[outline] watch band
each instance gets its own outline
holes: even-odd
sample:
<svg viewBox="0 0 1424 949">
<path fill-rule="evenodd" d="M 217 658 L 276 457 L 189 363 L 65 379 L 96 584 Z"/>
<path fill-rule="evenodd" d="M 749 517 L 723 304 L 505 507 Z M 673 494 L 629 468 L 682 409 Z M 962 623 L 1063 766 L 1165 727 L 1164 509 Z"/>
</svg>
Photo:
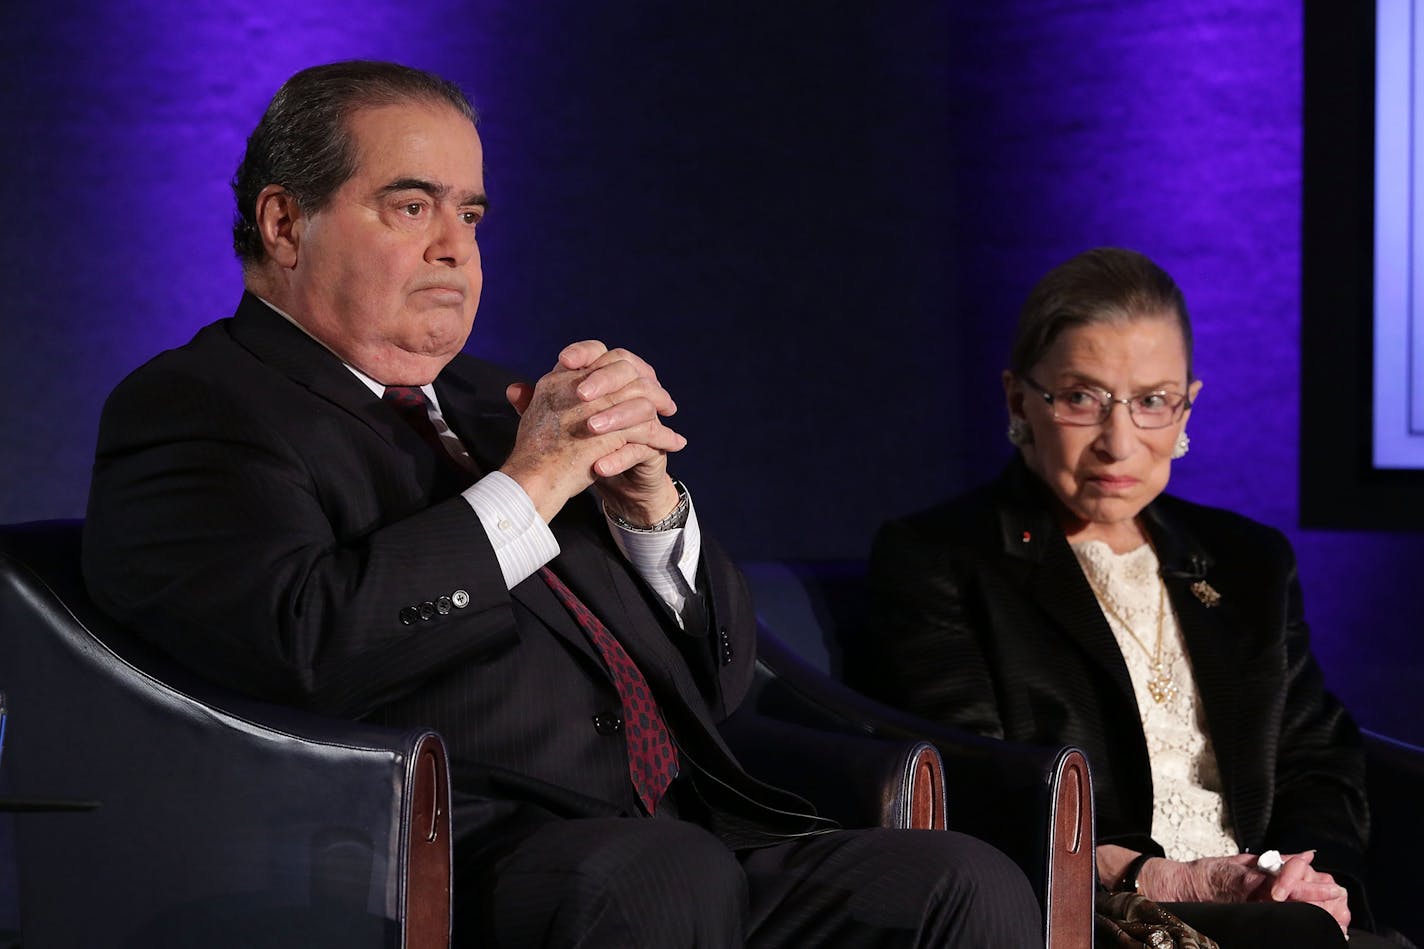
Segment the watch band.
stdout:
<svg viewBox="0 0 1424 949">
<path fill-rule="evenodd" d="M 1126 892 L 1131 893 L 1139 892 L 1139 884 L 1138 877 L 1143 866 L 1156 855 L 1148 853 L 1139 853 L 1127 866 L 1121 878 L 1112 891 L 1120 893 Z"/>
<path fill-rule="evenodd" d="M 672 512 L 652 525 L 642 526 L 633 524 L 605 505 L 605 512 L 620 528 L 639 533 L 653 533 L 662 532 L 683 527 L 686 523 L 690 508 L 690 501 L 688 493 L 680 481 L 674 480 L 673 484 L 678 494 L 678 501 Z"/>
</svg>

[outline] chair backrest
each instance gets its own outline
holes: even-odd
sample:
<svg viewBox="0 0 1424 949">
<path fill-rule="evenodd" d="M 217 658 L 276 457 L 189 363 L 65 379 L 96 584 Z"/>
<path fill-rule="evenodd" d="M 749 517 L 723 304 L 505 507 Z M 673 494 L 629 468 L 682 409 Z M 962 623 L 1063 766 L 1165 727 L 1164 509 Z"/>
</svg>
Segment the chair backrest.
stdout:
<svg viewBox="0 0 1424 949">
<path fill-rule="evenodd" d="M 749 561 L 740 564 L 750 590 L 759 620 L 802 659 L 813 667 L 839 681 L 844 681 L 847 642 L 863 630 L 867 616 L 867 594 L 864 561 L 848 559 L 788 559 Z"/>
<path fill-rule="evenodd" d="M 1367 783 L 1371 815 L 1371 841 L 1368 856 L 1368 892 L 1372 910 L 1377 922 L 1396 929 L 1418 944 L 1424 945 L 1424 907 L 1419 898 L 1419 888 L 1424 877 L 1419 868 L 1419 854 L 1424 848 L 1424 820 L 1420 816 L 1420 801 L 1424 799 L 1424 749 L 1367 731 L 1364 735 L 1367 758 Z"/>
<path fill-rule="evenodd" d="M 762 659 L 782 678 L 797 681 L 796 664 L 780 654 L 786 650 L 836 681 L 840 693 L 800 681 L 793 686 L 807 701 L 848 719 L 869 735 L 928 738 L 942 754 L 946 776 L 948 824 L 996 845 L 1023 867 L 1044 907 L 1045 944 L 1052 948 L 1091 944 L 1095 877 L 1091 773 L 1082 751 L 1073 747 L 1024 746 L 982 737 L 919 719 L 864 698 L 841 684 L 874 675 L 874 644 L 866 632 L 869 608 L 866 564 L 861 560 L 824 559 L 741 562 L 762 628 Z"/>
<path fill-rule="evenodd" d="M 9 696 L 5 775 L 8 796 L 52 800 L 96 800 L 92 813 L 16 813 L 21 923 L 25 945 L 202 946 L 265 945 L 444 946 L 449 934 L 449 788 L 443 743 L 430 731 L 404 733 L 250 701 L 187 674 L 102 615 L 87 598 L 78 569 L 80 525 L 75 521 L 0 526 L 0 684 Z"/>
</svg>

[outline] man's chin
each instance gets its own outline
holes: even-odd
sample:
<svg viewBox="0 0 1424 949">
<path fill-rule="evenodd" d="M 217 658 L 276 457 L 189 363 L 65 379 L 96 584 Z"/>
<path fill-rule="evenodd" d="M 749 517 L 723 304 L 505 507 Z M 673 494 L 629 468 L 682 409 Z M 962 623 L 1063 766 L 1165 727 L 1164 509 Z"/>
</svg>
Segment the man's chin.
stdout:
<svg viewBox="0 0 1424 949">
<path fill-rule="evenodd" d="M 420 386 L 432 382 L 459 351 L 459 347 L 443 346 L 437 349 L 417 350 L 391 345 L 368 361 L 368 366 L 356 365 L 367 375 L 386 386 Z"/>
<path fill-rule="evenodd" d="M 418 337 L 398 342 L 401 347 L 411 353 L 436 358 L 443 356 L 447 361 L 462 348 L 472 331 L 473 314 L 466 314 L 461 307 L 433 307 L 423 313 L 418 326 Z"/>
</svg>

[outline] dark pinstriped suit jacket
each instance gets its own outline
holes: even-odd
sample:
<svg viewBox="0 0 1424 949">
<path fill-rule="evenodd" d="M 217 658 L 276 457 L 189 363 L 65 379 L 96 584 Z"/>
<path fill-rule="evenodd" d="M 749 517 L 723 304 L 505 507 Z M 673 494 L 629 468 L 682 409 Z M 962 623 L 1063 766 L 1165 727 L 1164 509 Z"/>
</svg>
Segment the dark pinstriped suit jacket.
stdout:
<svg viewBox="0 0 1424 949">
<path fill-rule="evenodd" d="M 194 670 L 249 694 L 337 715 L 440 730 L 450 746 L 456 791 L 477 806 L 456 811 L 464 832 L 527 801 L 570 817 L 636 813 L 621 733 L 595 727 L 595 719 L 618 709 L 618 696 L 592 645 L 537 575 L 508 591 L 482 526 L 462 497 L 435 498 L 438 460 L 414 431 L 325 350 L 255 298 L 246 294 L 234 318 L 206 326 L 187 346 L 159 355 L 120 384 L 104 409 L 85 529 L 84 572 L 95 601 Z M 737 706 L 751 682 L 755 621 L 740 575 L 713 542 L 704 539 L 701 577 L 713 626 L 683 633 L 618 552 L 591 496 L 572 500 L 551 525 L 563 551 L 551 565 L 617 635 L 647 676 L 680 743 L 685 765 L 716 791 L 733 787 L 743 821 L 784 829 L 787 821 L 762 806 L 805 814 L 805 803 L 753 781 L 735 764 L 713 725 Z M 517 419 L 502 395 L 512 376 L 462 354 L 435 381 L 443 414 L 485 471 L 498 467 L 512 444 Z M 423 603 L 428 618 L 407 622 Z"/>
<path fill-rule="evenodd" d="M 870 559 L 875 631 L 857 668 L 862 689 L 919 714 L 1015 741 L 1076 744 L 1089 754 L 1096 794 L 1098 840 L 1161 852 L 1150 839 L 1153 794 L 1146 747 L 1127 670 L 1113 634 L 1051 510 L 1048 492 L 1020 461 L 1015 461 L 997 481 L 958 499 L 883 526 Z M 1293 553 L 1281 533 L 1238 515 L 1161 495 L 1143 513 L 1187 647 L 1224 783 L 1230 818 L 1242 849 L 1320 850 L 1314 866 L 1359 879 L 1368 824 L 1362 749 L 1357 729 L 1339 703 L 1324 690 L 1320 671 L 1310 652 Z M 1200 579 L 1220 593 L 1220 604 L 1208 608 L 1190 589 Z"/>
</svg>

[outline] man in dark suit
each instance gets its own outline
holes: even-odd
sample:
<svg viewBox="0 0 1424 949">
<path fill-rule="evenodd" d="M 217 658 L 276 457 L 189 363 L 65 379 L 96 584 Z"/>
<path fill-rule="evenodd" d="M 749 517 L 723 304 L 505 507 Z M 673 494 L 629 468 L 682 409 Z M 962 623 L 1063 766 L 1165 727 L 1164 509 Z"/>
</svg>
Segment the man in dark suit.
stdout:
<svg viewBox="0 0 1424 949">
<path fill-rule="evenodd" d="M 715 729 L 743 698 L 751 679 L 755 620 L 735 566 L 701 531 L 687 491 L 667 474 L 666 457 L 686 442 L 664 423 L 676 406 L 650 366 L 632 354 L 591 341 L 571 344 L 533 387 L 462 353 L 482 288 L 476 229 L 486 207 L 481 144 L 467 99 L 438 77 L 386 63 L 341 63 L 298 72 L 277 94 L 251 138 L 234 182 L 238 205 L 235 238 L 247 289 L 234 317 L 205 327 L 188 345 L 157 357 L 118 386 L 104 410 L 86 528 L 83 568 L 96 601 L 200 673 L 261 697 L 371 721 L 438 728 L 450 746 L 456 796 L 456 937 L 461 943 L 503 945 L 1031 945 L 1040 915 L 1025 879 L 1000 853 L 949 832 L 837 831 L 796 797 L 758 782 L 740 768 Z"/>
</svg>

